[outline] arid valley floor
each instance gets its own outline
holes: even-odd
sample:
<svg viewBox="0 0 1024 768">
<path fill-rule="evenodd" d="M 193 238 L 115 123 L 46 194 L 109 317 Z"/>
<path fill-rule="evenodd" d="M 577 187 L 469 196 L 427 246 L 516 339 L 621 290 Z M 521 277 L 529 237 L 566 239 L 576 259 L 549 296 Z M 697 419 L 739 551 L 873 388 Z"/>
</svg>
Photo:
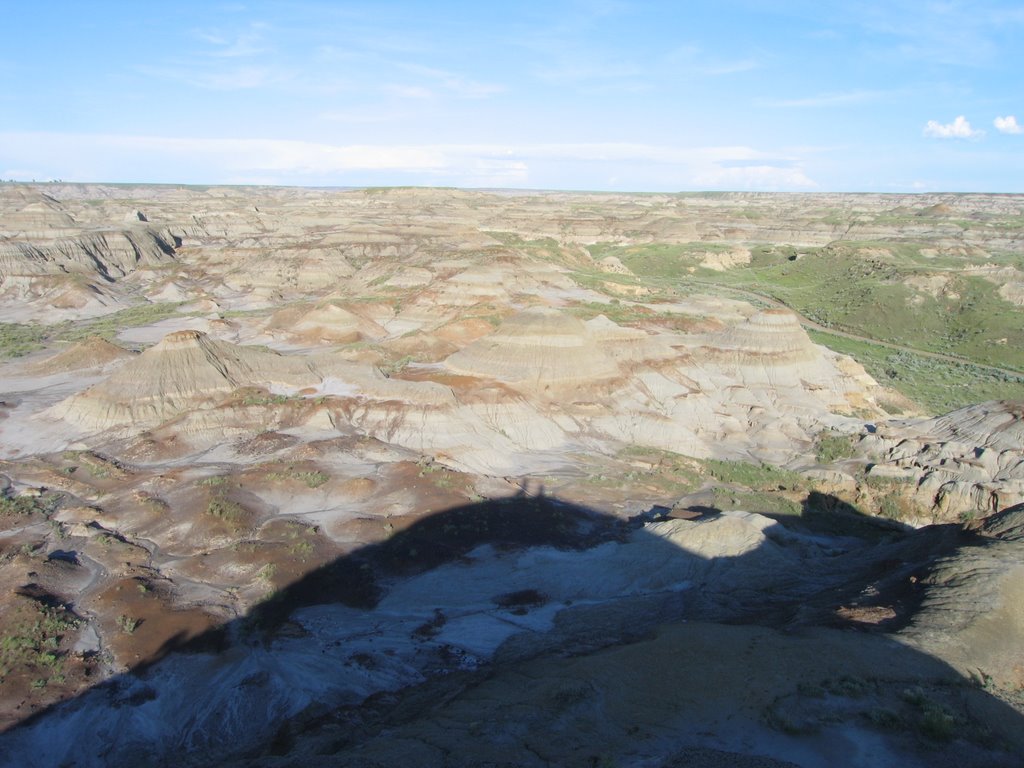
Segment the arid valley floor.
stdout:
<svg viewBox="0 0 1024 768">
<path fill-rule="evenodd" d="M 0 766 L 787 766 L 1024 766 L 1024 195 L 608 194 L 396 189 L 343 190 L 5 183 L 0 196 Z"/>
</svg>

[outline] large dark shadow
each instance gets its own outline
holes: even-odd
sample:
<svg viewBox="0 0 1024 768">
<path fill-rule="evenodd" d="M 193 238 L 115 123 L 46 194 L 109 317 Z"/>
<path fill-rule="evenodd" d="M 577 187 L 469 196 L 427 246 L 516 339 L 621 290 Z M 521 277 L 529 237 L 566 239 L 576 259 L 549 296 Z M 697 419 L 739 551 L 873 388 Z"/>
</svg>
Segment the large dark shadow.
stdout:
<svg viewBox="0 0 1024 768">
<path fill-rule="evenodd" d="M 69 701 L 34 715 L 0 737 L 0 766 L 217 765 L 227 760 L 288 753 L 304 738 L 330 727 L 341 750 L 437 705 L 438 690 L 463 691 L 496 673 L 496 669 L 544 654 L 572 657 L 651 635 L 658 626 L 681 620 L 760 625 L 797 633 L 802 627 L 840 626 L 853 632 L 876 633 L 906 625 L 920 602 L 909 594 L 896 609 L 898 621 L 870 621 L 870 610 L 845 616 L 837 608 L 856 604 L 858 596 L 883 594 L 878 585 L 913 583 L 936 557 L 964 547 L 986 547 L 989 540 L 952 526 L 914 532 L 892 529 L 884 541 L 851 538 L 815 563 L 784 556 L 787 544 L 801 532 L 779 526 L 757 548 L 706 560 L 644 527 L 645 518 L 663 518 L 664 507 L 629 522 L 551 497 L 521 495 L 471 504 L 428 515 L 384 541 L 363 548 L 315 570 L 253 608 L 249 614 L 191 640 L 174 639 L 157 656 Z M 524 566 L 516 583 L 494 582 L 494 563 L 537 553 L 535 584 Z M 997 699 L 981 692 L 995 718 L 1024 733 L 1024 718 Z M 834 509 L 838 499 L 808 499 L 810 515 L 859 515 L 858 510 Z M 446 594 L 443 579 L 459 577 L 465 591 L 483 590 L 477 603 L 450 604 L 467 596 Z M 906 646 L 897 647 L 907 660 L 945 666 Z M 562 583 L 591 599 L 574 601 L 555 594 Z M 420 584 L 401 605 L 403 616 L 388 599 Z M 306 627 L 291 617 L 302 608 L 317 611 Z M 604 572 L 579 568 L 587 557 L 608 566 Z M 511 627 L 485 651 L 491 632 Z M 386 685 L 392 669 L 406 672 Z M 717 511 L 705 510 L 706 521 L 720 516 Z M 445 635 L 460 620 L 458 633 Z"/>
</svg>

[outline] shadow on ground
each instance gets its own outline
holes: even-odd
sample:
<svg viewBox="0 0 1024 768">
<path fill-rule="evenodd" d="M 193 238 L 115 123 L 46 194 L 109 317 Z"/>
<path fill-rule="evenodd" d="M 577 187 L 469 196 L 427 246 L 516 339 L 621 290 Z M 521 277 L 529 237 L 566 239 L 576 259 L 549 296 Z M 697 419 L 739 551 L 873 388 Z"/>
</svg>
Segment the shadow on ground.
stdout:
<svg viewBox="0 0 1024 768">
<path fill-rule="evenodd" d="M 895 530 L 883 540 L 845 540 L 843 545 L 739 513 L 703 510 L 700 519 L 628 523 L 554 498 L 523 495 L 433 513 L 382 542 L 340 558 L 283 589 L 242 617 L 194 639 L 170 641 L 154 658 L 0 735 L 0 766 L 243 765 L 438 765 L 599 765 L 643 758 L 645 765 L 714 765 L 700 754 L 732 755 L 727 764 L 744 765 L 742 754 L 771 756 L 801 765 L 1020 765 L 1009 734 L 1024 733 L 1024 717 L 940 661 L 893 641 L 879 631 L 911 622 L 918 602 L 905 598 L 896 622 L 870 622 L 836 612 L 887 580 L 901 583 L 939 554 L 985 543 L 953 527 L 909 533 Z M 824 497 L 807 501 L 812 516 L 825 514 L 839 501 Z M 850 748 L 856 756 L 837 763 L 837 750 Z M 855 509 L 830 510 L 841 516 L 860 515 Z"/>
</svg>

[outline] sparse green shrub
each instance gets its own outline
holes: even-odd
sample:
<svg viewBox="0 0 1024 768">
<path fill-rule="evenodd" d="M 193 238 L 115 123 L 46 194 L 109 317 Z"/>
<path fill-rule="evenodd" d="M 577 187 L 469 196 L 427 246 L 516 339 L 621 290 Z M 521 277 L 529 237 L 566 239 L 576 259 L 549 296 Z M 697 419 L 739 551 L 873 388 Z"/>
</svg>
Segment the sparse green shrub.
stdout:
<svg viewBox="0 0 1024 768">
<path fill-rule="evenodd" d="M 864 713 L 864 716 L 871 725 L 879 729 L 896 731 L 901 730 L 904 726 L 903 721 L 899 714 L 890 709 L 879 707 Z"/>
<path fill-rule="evenodd" d="M 24 496 L 5 496 L 0 496 L 0 515 L 21 516 L 27 516 L 42 510 L 38 497 Z"/>
<path fill-rule="evenodd" d="M 117 625 L 125 634 L 133 634 L 141 623 L 141 620 L 130 617 L 124 614 L 120 614 L 117 619 Z"/>
<path fill-rule="evenodd" d="M 14 323 L 0 323 L 0 359 L 23 356 L 41 348 L 46 337 L 46 330 L 41 327 L 25 325 Z"/>
<path fill-rule="evenodd" d="M 853 457 L 857 454 L 851 436 L 832 433 L 821 433 L 818 438 L 816 444 L 816 458 L 819 463 L 826 464 Z"/>
<path fill-rule="evenodd" d="M 209 501 L 206 512 L 210 515 L 218 519 L 234 523 L 240 522 L 244 518 L 245 510 L 240 505 L 235 502 L 230 500 L 223 496 L 216 496 Z"/>
<path fill-rule="evenodd" d="M 898 521 L 904 517 L 904 508 L 901 497 L 896 492 L 891 492 L 884 495 L 878 502 L 878 514 L 887 519 Z"/>
<path fill-rule="evenodd" d="M 753 492 L 733 491 L 717 487 L 714 491 L 715 506 L 724 510 L 740 510 L 765 514 L 774 514 L 794 516 L 800 515 L 801 509 L 799 504 L 781 494 L 768 491 L 757 491 Z"/>
<path fill-rule="evenodd" d="M 920 728 L 923 735 L 935 741 L 951 741 L 955 734 L 956 718 L 937 703 L 929 702 L 923 708 Z"/>
<path fill-rule="evenodd" d="M 271 582 L 276 574 L 277 568 L 276 564 L 272 563 L 266 563 L 257 573 L 257 578 L 268 583 Z"/>
<path fill-rule="evenodd" d="M 806 483 L 802 476 L 797 473 L 763 464 L 756 464 L 740 461 L 706 460 L 705 465 L 709 473 L 716 479 L 722 482 L 742 485 L 754 490 L 792 490 L 804 488 Z"/>
<path fill-rule="evenodd" d="M 214 487 L 226 484 L 229 480 L 229 476 L 219 475 L 215 475 L 200 479 L 197 483 L 197 485 L 209 487 Z"/>
<path fill-rule="evenodd" d="M 4 634 L 0 641 L 0 681 L 15 670 L 45 671 L 51 681 L 62 672 L 64 657 L 58 650 L 66 633 L 78 627 L 78 620 L 63 608 L 26 603 L 4 617 Z M 47 679 L 42 678 L 44 686 Z"/>
<path fill-rule="evenodd" d="M 316 488 L 326 483 L 329 478 L 326 474 L 320 471 L 307 471 L 297 473 L 295 477 L 305 483 L 310 488 Z"/>
<path fill-rule="evenodd" d="M 411 363 L 416 361 L 412 355 L 406 355 L 390 363 L 383 365 L 381 365 L 379 369 L 384 376 L 389 377 L 401 371 Z"/>
<path fill-rule="evenodd" d="M 291 554 L 304 559 L 312 553 L 314 549 L 314 545 L 310 542 L 306 540 L 297 540 L 290 547 Z"/>
</svg>

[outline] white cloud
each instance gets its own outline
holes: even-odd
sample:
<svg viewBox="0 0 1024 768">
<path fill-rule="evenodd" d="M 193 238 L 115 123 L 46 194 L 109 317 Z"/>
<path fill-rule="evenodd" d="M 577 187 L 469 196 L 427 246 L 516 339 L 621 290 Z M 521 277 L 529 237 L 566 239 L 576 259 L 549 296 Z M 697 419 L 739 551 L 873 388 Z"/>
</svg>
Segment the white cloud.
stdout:
<svg viewBox="0 0 1024 768">
<path fill-rule="evenodd" d="M 206 55 L 219 58 L 233 58 L 254 56 L 265 52 L 269 49 L 265 46 L 263 30 L 269 29 L 269 25 L 253 21 L 245 31 L 229 34 L 225 34 L 215 31 L 195 30 L 194 36 L 212 47 Z"/>
<path fill-rule="evenodd" d="M 629 189 L 647 191 L 704 188 L 729 189 L 798 190 L 817 186 L 803 171 L 798 157 L 769 153 L 742 145 L 694 148 L 644 144 L 606 143 L 500 145 L 496 144 L 346 145 L 271 139 L 225 139 L 41 133 L 0 133 L 0 165 L 45 168 L 41 173 L 76 181 L 141 181 L 171 183 L 228 183 L 232 180 L 259 179 L 262 183 L 359 185 L 370 183 L 402 184 L 407 183 L 477 186 L 580 185 L 579 179 L 607 179 L 615 175 Z"/>
<path fill-rule="evenodd" d="M 840 106 L 850 104 L 859 104 L 876 100 L 891 95 L 892 92 L 863 90 L 854 90 L 842 92 L 826 93 L 808 97 L 776 100 L 764 100 L 759 102 L 766 106 L 775 107 L 817 107 Z"/>
<path fill-rule="evenodd" d="M 817 183 L 807 177 L 801 169 L 766 164 L 729 167 L 719 167 L 695 177 L 694 181 L 698 186 L 742 190 L 755 190 L 774 191 L 798 189 L 807 189 L 817 187 Z"/>
<path fill-rule="evenodd" d="M 996 117 L 994 121 L 994 125 L 999 132 L 1006 134 L 1020 134 L 1024 131 L 1024 127 L 1018 124 L 1015 116 L 1010 115 L 1005 117 Z"/>
<path fill-rule="evenodd" d="M 923 132 L 925 136 L 936 138 L 959 138 L 963 139 L 978 138 L 984 135 L 985 131 L 973 129 L 970 124 L 963 115 L 956 117 L 952 123 L 945 124 L 941 124 L 934 120 L 929 120 L 926 125 Z"/>
</svg>

